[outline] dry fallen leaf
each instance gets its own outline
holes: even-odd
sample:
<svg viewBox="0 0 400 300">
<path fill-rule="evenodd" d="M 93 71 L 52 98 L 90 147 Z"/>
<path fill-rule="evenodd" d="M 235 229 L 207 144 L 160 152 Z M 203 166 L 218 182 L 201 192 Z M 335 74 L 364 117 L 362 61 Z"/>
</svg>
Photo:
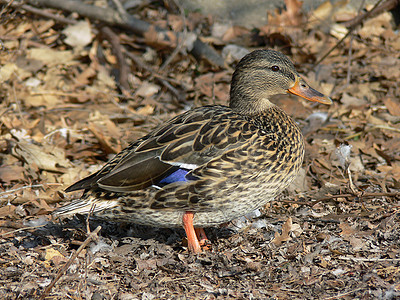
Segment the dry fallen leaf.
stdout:
<svg viewBox="0 0 400 300">
<path fill-rule="evenodd" d="M 9 217 L 13 214 L 16 208 L 14 205 L 8 204 L 0 208 L 0 218 Z"/>
<path fill-rule="evenodd" d="M 67 50 L 63 51 L 58 50 L 58 51 L 48 48 L 31 48 L 27 50 L 27 58 L 42 61 L 46 66 L 48 68 L 61 65 L 72 65 L 78 63 L 72 59 L 74 59 L 74 55 L 72 51 Z"/>
<path fill-rule="evenodd" d="M 400 102 L 392 99 L 393 98 L 384 98 L 383 101 L 390 114 L 394 116 L 400 116 Z"/>
<path fill-rule="evenodd" d="M 345 222 L 341 222 L 339 225 L 339 228 L 343 231 L 340 234 L 340 235 L 345 236 L 349 236 L 355 234 L 355 229 L 349 225 L 349 224 Z"/>
<path fill-rule="evenodd" d="M 268 12 L 268 25 L 287 26 L 300 26 L 303 22 L 303 14 L 301 10 L 303 2 L 299 0 L 285 0 L 286 10 L 282 10 L 281 14 L 276 8 L 274 16 Z"/>
<path fill-rule="evenodd" d="M 91 43 L 92 39 L 91 27 L 89 22 L 85 20 L 86 21 L 80 21 L 75 24 L 67 26 L 62 32 L 67 36 L 64 40 L 65 43 L 73 47 L 83 47 Z"/>
<path fill-rule="evenodd" d="M 50 264 L 51 262 L 53 263 L 57 266 L 61 264 L 59 263 L 63 263 L 67 261 L 67 258 L 61 254 L 58 250 L 52 248 L 48 248 L 45 252 L 45 264 L 49 266 L 50 268 Z"/>
<path fill-rule="evenodd" d="M 25 161 L 28 165 L 36 165 L 38 168 L 43 170 L 60 172 L 62 168 L 68 168 L 72 166 L 69 160 L 66 160 L 64 150 L 60 148 L 53 145 L 45 144 L 40 146 L 26 141 L 19 141 L 13 149 L 14 155 Z"/>
<path fill-rule="evenodd" d="M 4 165 L 0 166 L 0 181 L 9 184 L 13 181 L 17 181 L 23 178 L 23 174 L 25 170 L 25 168 L 21 166 L 15 165 Z"/>
<path fill-rule="evenodd" d="M 291 239 L 290 235 L 289 235 L 293 225 L 292 223 L 292 219 L 290 216 L 282 226 L 282 233 L 280 234 L 277 232 L 275 232 L 275 236 L 272 242 L 277 246 L 281 245 L 282 243 L 286 241 L 290 241 Z"/>
</svg>

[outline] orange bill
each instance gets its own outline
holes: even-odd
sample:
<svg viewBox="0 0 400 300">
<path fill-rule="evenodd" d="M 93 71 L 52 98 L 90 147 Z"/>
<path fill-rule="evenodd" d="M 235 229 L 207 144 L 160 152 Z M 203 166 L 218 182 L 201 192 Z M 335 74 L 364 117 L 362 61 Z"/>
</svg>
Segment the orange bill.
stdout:
<svg viewBox="0 0 400 300">
<path fill-rule="evenodd" d="M 304 80 L 299 77 L 298 77 L 294 86 L 288 89 L 288 93 L 290 93 L 299 96 L 308 100 L 321 103 L 330 105 L 333 101 L 327 96 L 310 87 Z"/>
</svg>

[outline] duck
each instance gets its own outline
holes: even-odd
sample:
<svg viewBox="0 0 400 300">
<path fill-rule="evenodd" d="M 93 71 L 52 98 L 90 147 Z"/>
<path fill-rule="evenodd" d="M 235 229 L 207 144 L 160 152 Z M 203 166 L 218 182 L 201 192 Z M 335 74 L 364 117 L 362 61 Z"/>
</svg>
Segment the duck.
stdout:
<svg viewBox="0 0 400 300">
<path fill-rule="evenodd" d="M 302 165 L 305 149 L 304 141 L 300 128 L 292 118 L 270 100 L 271 96 L 289 93 L 299 96 L 307 100 L 329 105 L 333 102 L 329 97 L 310 87 L 298 73 L 289 58 L 281 52 L 269 49 L 261 49 L 250 52 L 239 61 L 232 76 L 229 98 L 229 106 L 211 105 L 194 108 L 169 120 L 143 137 L 131 143 L 98 171 L 69 186 L 65 192 L 83 190 L 82 196 L 69 204 L 55 210 L 55 216 L 65 216 L 73 214 L 92 214 L 96 217 L 162 228 L 183 227 L 187 236 L 187 250 L 195 254 L 202 252 L 208 241 L 204 229 L 226 223 L 264 206 L 282 192 L 293 181 Z"/>
</svg>

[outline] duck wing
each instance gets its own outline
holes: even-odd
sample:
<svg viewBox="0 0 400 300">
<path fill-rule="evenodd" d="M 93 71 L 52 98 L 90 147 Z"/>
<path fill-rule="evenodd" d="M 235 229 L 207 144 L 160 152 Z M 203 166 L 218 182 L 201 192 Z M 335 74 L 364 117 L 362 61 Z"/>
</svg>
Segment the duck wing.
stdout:
<svg viewBox="0 0 400 300">
<path fill-rule="evenodd" d="M 111 192 L 128 192 L 142 189 L 152 186 L 162 187 L 169 183 L 180 181 L 194 180 L 198 178 L 192 175 L 192 171 L 213 159 L 220 156 L 228 150 L 244 143 L 247 122 L 236 115 L 230 108 L 223 106 L 205 106 L 187 112 L 172 119 L 146 136 L 133 143 L 119 153 L 99 171 L 79 181 L 66 189 L 66 192 L 84 189 L 85 190 L 99 189 Z"/>
</svg>

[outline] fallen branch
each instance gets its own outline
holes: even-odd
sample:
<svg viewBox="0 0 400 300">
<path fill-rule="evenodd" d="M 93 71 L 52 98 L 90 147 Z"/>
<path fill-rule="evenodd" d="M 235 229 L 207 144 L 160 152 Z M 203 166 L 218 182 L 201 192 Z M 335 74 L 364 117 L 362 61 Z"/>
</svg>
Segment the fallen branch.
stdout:
<svg viewBox="0 0 400 300">
<path fill-rule="evenodd" d="M 165 30 L 129 15 L 122 16 L 116 11 L 110 8 L 104 8 L 85 4 L 79 1 L 65 0 L 27 0 L 31 5 L 59 9 L 65 11 L 78 13 L 81 16 L 104 22 L 111 26 L 117 26 L 129 30 L 139 36 L 148 38 L 151 37 L 155 38 L 157 42 L 164 43 L 170 46 L 174 39 L 176 44 L 182 38 L 182 34 Z M 197 37 L 191 46 L 187 47 L 190 53 L 198 59 L 205 59 L 214 65 L 220 67 L 224 67 L 224 60 L 213 48 L 203 42 Z M 150 41 L 146 39 L 148 43 L 150 43 Z"/>
<path fill-rule="evenodd" d="M 129 68 L 122 51 L 122 46 L 121 46 L 119 37 L 108 27 L 103 27 L 100 31 L 104 36 L 110 43 L 112 47 L 113 52 L 116 57 L 119 70 L 119 76 L 118 81 L 121 87 L 122 92 L 124 93 L 129 90 L 129 84 L 128 80 Z"/>
<path fill-rule="evenodd" d="M 379 2 L 369 11 L 363 14 L 357 16 L 350 20 L 343 23 L 341 24 L 348 28 L 353 28 L 357 26 L 362 23 L 362 22 L 368 18 L 371 18 L 385 11 L 393 10 L 396 6 L 400 5 L 400 0 L 386 0 L 385 2 L 379 5 Z"/>
<path fill-rule="evenodd" d="M 352 33 L 357 26 L 362 24 L 365 20 L 374 16 L 384 11 L 393 9 L 400 4 L 400 0 L 387 0 L 381 4 L 382 0 L 379 0 L 374 6 L 371 10 L 357 16 L 351 20 L 342 24 L 348 28 L 348 31 L 344 37 L 342 38 L 324 55 L 314 64 L 314 67 L 318 65 L 334 50 Z"/>
<path fill-rule="evenodd" d="M 71 257 L 68 261 L 58 273 L 51 283 L 48 285 L 43 293 L 40 297 L 39 300 L 43 300 L 49 294 L 51 290 L 64 273 L 65 273 L 72 263 L 77 257 L 80 253 L 89 243 L 90 242 L 97 237 L 97 233 L 101 230 L 101 226 L 98 226 L 87 238 L 78 249 Z"/>
<path fill-rule="evenodd" d="M 156 70 L 154 70 L 154 69 L 131 52 L 125 51 L 125 54 L 134 61 L 136 65 L 145 70 L 151 74 L 151 77 L 153 77 L 158 81 L 165 87 L 174 94 L 174 95 L 179 102 L 183 102 L 185 100 L 185 96 L 171 85 L 169 82 L 173 82 L 173 83 L 178 85 L 182 83 L 178 82 L 171 78 L 167 78 L 161 75 L 157 74 Z"/>
<path fill-rule="evenodd" d="M 10 2 L 10 6 L 14 8 L 20 8 L 28 12 L 54 20 L 60 23 L 73 25 L 77 23 L 77 21 L 72 19 L 70 19 L 47 12 L 37 8 L 31 6 L 26 4 L 19 4 L 16 2 Z M 2 0 L 0 3 L 8 2 Z"/>
</svg>

